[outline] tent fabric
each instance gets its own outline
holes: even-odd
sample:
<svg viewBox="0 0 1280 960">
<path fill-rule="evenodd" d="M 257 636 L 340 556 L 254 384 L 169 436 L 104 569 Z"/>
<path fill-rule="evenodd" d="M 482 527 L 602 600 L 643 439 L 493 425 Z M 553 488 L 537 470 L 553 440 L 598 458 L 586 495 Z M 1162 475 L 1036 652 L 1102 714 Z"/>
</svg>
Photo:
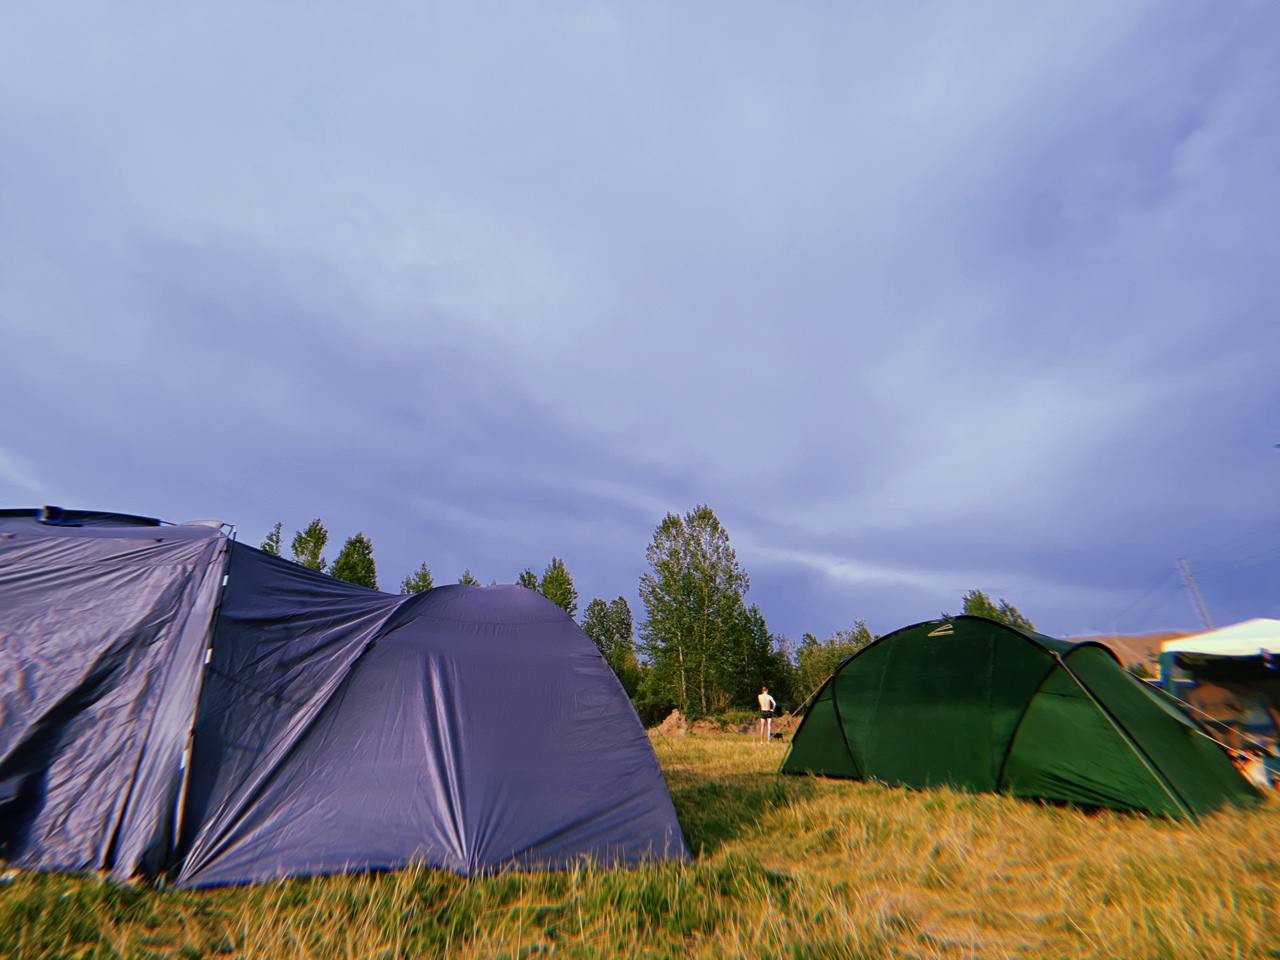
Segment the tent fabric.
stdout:
<svg viewBox="0 0 1280 960">
<path fill-rule="evenodd" d="M 200 667 L 228 541 L 219 531 L 201 527 L 121 528 L 106 536 L 102 526 L 46 528 L 28 518 L 0 520 L 0 855 L 21 867 L 111 870 L 120 878 L 160 869 L 171 844 L 178 769 L 194 707 Z"/>
<path fill-rule="evenodd" d="M 278 772 L 280 764 L 401 603 L 400 598 L 361 588 L 236 543 L 233 548 L 215 637 L 195 719 L 190 773 L 186 788 L 180 845 L 186 856 L 183 879 L 208 855 L 209 837 L 195 838 L 198 831 L 217 838 L 221 824 L 234 823 L 256 802 L 257 794 Z M 368 789 L 368 782 L 352 784 L 358 790 Z M 369 731 L 371 741 L 382 731 Z"/>
<path fill-rule="evenodd" d="M 388 869 L 415 863 L 463 872 L 564 867 L 585 859 L 606 864 L 689 857 L 655 754 L 624 690 L 594 645 L 562 609 L 524 587 L 447 586 L 412 597 L 392 596 L 348 584 L 231 541 L 218 525 L 48 524 L 10 510 L 0 521 L 0 856 L 23 868 L 108 870 L 118 878 L 168 875 L 184 886 L 227 884 L 357 869 Z"/>
<path fill-rule="evenodd" d="M 177 882 L 191 886 L 356 869 L 383 869 L 419 862 L 468 874 L 508 867 L 567 866 L 585 856 L 601 864 L 688 855 L 656 758 L 626 694 L 594 645 L 559 607 L 525 587 L 446 586 L 411 598 L 390 597 L 349 585 L 237 544 L 196 730 L 188 804 L 190 846 Z"/>
<path fill-rule="evenodd" d="M 999 792 L 1181 817 L 1202 815 L 1228 802 L 1245 805 L 1259 797 L 1222 750 L 1159 691 L 1129 675 L 1110 651 L 1096 643 L 1073 644 L 970 615 L 914 625 L 883 637 L 843 663 L 815 696 L 796 732 L 782 771 L 866 779 L 919 788 L 945 784 L 966 790 Z"/>
<path fill-rule="evenodd" d="M 1256 657 L 1265 654 L 1280 655 L 1280 620 L 1261 618 L 1256 618 L 1219 629 L 1169 641 L 1162 644 L 1162 654 L 1180 653 L 1227 657 Z"/>
</svg>

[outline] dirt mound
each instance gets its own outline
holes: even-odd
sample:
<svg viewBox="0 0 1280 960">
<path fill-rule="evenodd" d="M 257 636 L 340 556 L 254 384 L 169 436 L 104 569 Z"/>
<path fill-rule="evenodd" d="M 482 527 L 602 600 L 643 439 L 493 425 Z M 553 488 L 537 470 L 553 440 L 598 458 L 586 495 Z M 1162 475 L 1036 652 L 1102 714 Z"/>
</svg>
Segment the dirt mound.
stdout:
<svg viewBox="0 0 1280 960">
<path fill-rule="evenodd" d="M 803 714 L 792 714 L 788 714 L 774 718 L 772 729 L 775 737 L 781 734 L 788 740 L 799 725 L 803 717 Z"/>
<path fill-rule="evenodd" d="M 1142 635 L 1104 635 L 1084 637 L 1071 637 L 1072 642 L 1095 641 L 1109 647 L 1126 667 L 1135 664 L 1141 664 L 1147 667 L 1153 674 L 1158 672 L 1158 658 L 1163 642 L 1192 635 L 1187 632 L 1168 631 Z"/>
<path fill-rule="evenodd" d="M 741 724 L 727 724 L 705 717 L 690 721 L 676 708 L 658 725 L 649 730 L 650 735 L 663 736 L 684 736 L 688 734 L 703 736 L 712 736 L 726 734 L 746 734 L 760 737 L 760 722 L 757 718 Z M 786 714 L 773 718 L 772 728 L 773 738 L 789 740 L 802 719 L 802 714 Z"/>
<path fill-rule="evenodd" d="M 689 730 L 688 722 L 679 709 L 675 709 L 656 727 L 651 729 L 651 733 L 660 736 L 685 736 Z"/>
<path fill-rule="evenodd" d="M 789 740 L 802 719 L 803 714 L 786 714 L 772 718 L 772 738 Z M 757 718 L 745 724 L 729 728 L 736 732 L 760 736 L 760 720 Z"/>
</svg>

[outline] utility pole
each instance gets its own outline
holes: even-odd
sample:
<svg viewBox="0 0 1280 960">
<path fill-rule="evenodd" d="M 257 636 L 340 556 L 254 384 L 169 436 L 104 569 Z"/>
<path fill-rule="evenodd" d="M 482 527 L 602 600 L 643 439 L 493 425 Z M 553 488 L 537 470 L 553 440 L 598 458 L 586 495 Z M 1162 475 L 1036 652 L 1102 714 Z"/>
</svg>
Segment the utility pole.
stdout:
<svg viewBox="0 0 1280 960">
<path fill-rule="evenodd" d="M 1194 607 L 1205 630 L 1212 630 L 1213 626 L 1203 600 L 1185 560 L 1180 558 L 1174 562 L 1192 599 Z"/>
</svg>

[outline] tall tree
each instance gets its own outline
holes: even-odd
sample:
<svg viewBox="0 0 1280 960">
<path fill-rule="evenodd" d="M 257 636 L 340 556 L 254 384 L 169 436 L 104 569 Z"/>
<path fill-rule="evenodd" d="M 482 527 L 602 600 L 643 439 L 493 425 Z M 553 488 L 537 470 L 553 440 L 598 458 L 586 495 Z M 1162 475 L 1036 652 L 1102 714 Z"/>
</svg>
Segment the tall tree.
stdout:
<svg viewBox="0 0 1280 960">
<path fill-rule="evenodd" d="M 963 614 L 979 616 L 1025 630 L 1035 631 L 1034 624 L 1015 607 L 1004 598 L 999 598 L 998 605 L 992 602 L 991 598 L 981 590 L 969 590 L 963 599 Z"/>
<path fill-rule="evenodd" d="M 629 696 L 634 697 L 640 681 L 640 670 L 635 645 L 632 613 L 625 597 L 620 596 L 614 600 L 607 602 L 600 598 L 595 598 L 587 605 L 582 623 L 583 630 L 597 646 L 610 666 L 618 676 Z"/>
<path fill-rule="evenodd" d="M 873 642 L 875 638 L 863 620 L 856 620 L 853 629 L 841 629 L 825 640 L 820 640 L 811 633 L 805 633 L 796 654 L 797 663 L 795 691 L 797 699 L 808 697 L 829 677 L 846 657 L 853 655 Z"/>
<path fill-rule="evenodd" d="M 539 589 L 539 582 L 537 574 L 530 568 L 526 568 L 519 576 L 517 580 L 517 584 L 538 593 Z"/>
<path fill-rule="evenodd" d="M 641 577 L 641 596 L 647 616 L 640 632 L 651 663 L 653 688 L 689 713 L 706 714 L 711 708 L 724 706 L 734 683 L 725 675 L 730 667 L 727 647 L 744 618 L 744 595 L 749 588 L 749 577 L 739 564 L 726 531 L 709 506 L 700 505 L 683 517 L 668 513 L 657 529 L 645 555 L 651 569 Z"/>
<path fill-rule="evenodd" d="M 582 629 L 595 644 L 607 659 L 615 649 L 626 647 L 634 648 L 633 629 L 633 617 L 628 603 L 622 595 L 616 599 L 608 602 L 600 598 L 595 598 L 587 605 L 582 622 Z"/>
<path fill-rule="evenodd" d="M 546 568 L 539 584 L 539 592 L 562 608 L 571 616 L 576 616 L 578 593 L 563 560 L 554 556 Z"/>
<path fill-rule="evenodd" d="M 771 633 L 763 616 L 756 605 L 741 608 L 725 638 L 718 667 L 719 686 L 727 693 L 732 703 L 742 706 L 755 706 L 762 686 L 767 686 L 781 708 L 790 702 L 793 670 L 787 653 Z"/>
<path fill-rule="evenodd" d="M 459 584 L 480 585 L 480 581 L 474 576 L 468 567 L 458 581 Z"/>
<path fill-rule="evenodd" d="M 361 532 L 345 542 L 330 571 L 333 577 L 377 590 L 376 565 L 373 556 L 372 542 Z"/>
<path fill-rule="evenodd" d="M 400 593 L 404 595 L 421 593 L 433 589 L 434 583 L 432 575 L 426 562 L 423 562 L 417 571 L 405 578 L 400 585 Z"/>
<path fill-rule="evenodd" d="M 264 552 L 274 556 L 280 556 L 281 550 L 281 543 L 282 523 L 277 522 L 262 543 L 260 549 Z"/>
<path fill-rule="evenodd" d="M 309 569 L 323 572 L 327 566 L 327 561 L 323 558 L 322 553 L 330 535 L 319 518 L 315 518 L 305 530 L 296 533 L 291 545 L 295 562 Z"/>
</svg>

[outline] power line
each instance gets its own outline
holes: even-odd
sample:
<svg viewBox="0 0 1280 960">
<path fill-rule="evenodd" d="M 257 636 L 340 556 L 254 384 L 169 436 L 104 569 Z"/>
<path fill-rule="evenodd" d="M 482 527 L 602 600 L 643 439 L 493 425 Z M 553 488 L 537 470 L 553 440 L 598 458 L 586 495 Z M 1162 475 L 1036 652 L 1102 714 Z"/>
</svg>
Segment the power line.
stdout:
<svg viewBox="0 0 1280 960">
<path fill-rule="evenodd" d="M 1198 567 L 1197 578 L 1201 581 L 1221 579 L 1230 574 L 1245 570 L 1263 566 L 1269 563 L 1280 560 L 1280 546 L 1270 550 L 1257 553 L 1235 560 L 1205 567 Z"/>
<path fill-rule="evenodd" d="M 1114 624 L 1126 617 L 1137 609 L 1164 587 L 1166 592 L 1172 578 L 1176 581 L 1176 572 L 1168 569 L 1144 594 L 1117 613 L 1103 620 L 1104 623 Z M 1107 633 L 1107 630 L 1095 627 L 1090 629 L 1094 634 L 1101 635 Z"/>
<path fill-rule="evenodd" d="M 1237 555 L 1241 549 L 1248 549 L 1257 543 L 1275 543 L 1280 540 L 1280 523 L 1272 522 L 1259 529 L 1254 530 L 1200 551 L 1189 552 L 1185 555 L 1187 559 L 1196 563 L 1198 570 L 1205 561 L 1213 561 L 1224 556 Z"/>
</svg>

